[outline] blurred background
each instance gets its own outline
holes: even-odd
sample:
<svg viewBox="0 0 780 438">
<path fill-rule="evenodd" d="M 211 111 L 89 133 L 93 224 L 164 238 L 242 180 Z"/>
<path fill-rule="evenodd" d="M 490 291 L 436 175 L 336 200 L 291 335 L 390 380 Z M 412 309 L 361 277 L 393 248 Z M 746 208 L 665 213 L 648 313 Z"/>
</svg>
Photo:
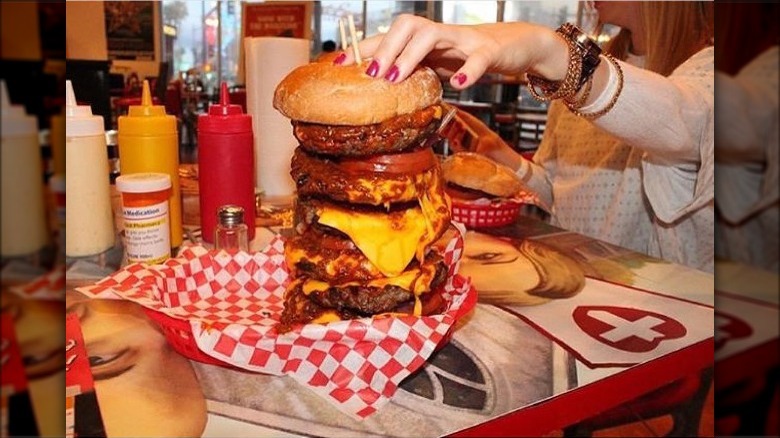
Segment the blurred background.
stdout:
<svg viewBox="0 0 780 438">
<path fill-rule="evenodd" d="M 3 2 L 0 6 L 2 37 L 0 47 L 0 78 L 2 82 L 2 148 L 0 152 L 2 191 L 1 275 L 2 279 L 2 432 L 3 436 L 55 436 L 64 434 L 64 320 L 64 271 L 58 259 L 58 239 L 62 234 L 59 227 L 57 202 L 48 186 L 59 166 L 64 174 L 64 156 L 58 153 L 56 166 L 53 149 L 64 152 L 64 120 L 61 115 L 65 98 L 66 50 L 64 37 L 66 6 L 64 2 Z"/>
</svg>

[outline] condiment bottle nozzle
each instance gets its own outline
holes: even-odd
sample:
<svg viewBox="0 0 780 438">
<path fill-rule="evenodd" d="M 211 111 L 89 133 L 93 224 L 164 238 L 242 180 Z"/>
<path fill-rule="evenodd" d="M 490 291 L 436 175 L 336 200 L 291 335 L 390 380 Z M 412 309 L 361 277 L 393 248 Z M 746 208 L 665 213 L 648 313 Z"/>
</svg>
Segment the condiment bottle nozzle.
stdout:
<svg viewBox="0 0 780 438">
<path fill-rule="evenodd" d="M 151 106 L 153 102 L 152 101 L 149 83 L 148 80 L 144 80 L 143 84 L 141 105 L 145 107 Z"/>
<path fill-rule="evenodd" d="M 221 84 L 220 95 L 220 102 L 217 104 L 213 104 L 209 106 L 208 115 L 213 116 L 243 115 L 243 110 L 240 105 L 230 103 L 230 99 L 227 84 L 224 80 Z"/>
<path fill-rule="evenodd" d="M 226 82 L 222 82 L 221 86 L 220 95 L 220 104 L 223 114 L 224 115 L 228 115 L 228 106 L 230 105 L 230 101 L 229 96 L 227 84 Z"/>
</svg>

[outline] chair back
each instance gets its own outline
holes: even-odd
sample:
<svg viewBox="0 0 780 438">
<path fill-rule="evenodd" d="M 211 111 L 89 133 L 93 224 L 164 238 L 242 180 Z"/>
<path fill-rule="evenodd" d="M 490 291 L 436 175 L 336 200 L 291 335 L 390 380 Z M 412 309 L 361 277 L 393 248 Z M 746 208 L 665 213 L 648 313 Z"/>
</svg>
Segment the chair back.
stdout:
<svg viewBox="0 0 780 438">
<path fill-rule="evenodd" d="M 461 91 L 454 88 L 450 85 L 448 81 L 442 81 L 442 87 L 443 91 L 442 98 L 446 100 L 458 101 L 461 97 Z"/>
<path fill-rule="evenodd" d="M 514 148 L 516 148 L 519 140 L 519 123 L 517 118 L 518 110 L 516 101 L 493 103 L 491 109 L 489 127 Z"/>
<path fill-rule="evenodd" d="M 165 97 L 164 101 L 166 112 L 167 114 L 176 116 L 177 118 L 181 118 L 182 114 L 182 102 L 181 89 L 177 82 L 177 84 L 169 84 L 165 91 Z"/>
<path fill-rule="evenodd" d="M 516 148 L 521 152 L 530 151 L 535 151 L 538 147 L 542 139 L 546 127 L 547 117 L 546 109 L 539 111 L 520 111 L 517 115 L 519 140 Z"/>
</svg>

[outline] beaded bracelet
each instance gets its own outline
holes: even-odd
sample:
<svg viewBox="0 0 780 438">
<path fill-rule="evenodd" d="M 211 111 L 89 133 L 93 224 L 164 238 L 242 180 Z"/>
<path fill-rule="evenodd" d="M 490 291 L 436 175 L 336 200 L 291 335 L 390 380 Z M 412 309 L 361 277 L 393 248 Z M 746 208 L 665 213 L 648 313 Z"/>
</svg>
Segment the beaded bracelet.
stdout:
<svg viewBox="0 0 780 438">
<path fill-rule="evenodd" d="M 567 43 L 569 58 L 566 75 L 562 81 L 558 82 L 550 81 L 534 75 L 527 74 L 529 92 L 536 99 L 543 102 L 558 99 L 562 99 L 571 101 L 590 80 L 600 62 L 601 48 L 583 32 L 571 23 L 564 23 L 555 32 Z M 586 92 L 586 98 L 577 100 L 583 102 L 588 97 Z"/>
<path fill-rule="evenodd" d="M 567 43 L 569 55 L 569 61 L 566 75 L 563 81 L 557 82 L 547 80 L 535 75 L 527 74 L 527 86 L 530 93 L 536 100 L 543 102 L 561 98 L 568 98 L 577 93 L 580 82 L 583 54 L 579 47 L 570 41 L 565 39 Z M 536 91 L 538 87 L 541 91 Z"/>
<path fill-rule="evenodd" d="M 586 82 L 582 91 L 581 95 L 578 97 L 579 92 L 573 96 L 563 99 L 565 105 L 570 109 L 577 109 L 582 107 L 585 103 L 590 95 L 592 88 L 593 84 L 593 80 L 591 76 Z"/>
<path fill-rule="evenodd" d="M 612 97 L 605 107 L 596 111 L 588 113 L 584 113 L 579 110 L 580 106 L 570 105 L 569 102 L 565 102 L 570 110 L 576 115 L 588 119 L 595 119 L 602 116 L 611 110 L 615 105 L 622 91 L 624 80 L 622 69 L 616 59 L 609 54 L 606 53 L 602 55 L 614 66 L 617 73 L 617 79 L 618 81 L 616 90 Z M 586 99 L 581 99 L 583 104 Z"/>
</svg>

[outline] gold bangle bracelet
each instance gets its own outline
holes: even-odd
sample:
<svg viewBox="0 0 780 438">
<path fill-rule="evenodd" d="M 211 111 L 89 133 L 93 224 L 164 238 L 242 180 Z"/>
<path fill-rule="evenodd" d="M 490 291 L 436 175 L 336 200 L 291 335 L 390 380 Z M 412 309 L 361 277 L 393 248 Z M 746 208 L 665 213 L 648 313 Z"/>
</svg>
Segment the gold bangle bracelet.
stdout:
<svg viewBox="0 0 780 438">
<path fill-rule="evenodd" d="M 623 88 L 624 82 L 624 78 L 622 70 L 616 59 L 612 56 L 606 53 L 601 56 L 605 56 L 610 63 L 616 68 L 618 82 L 616 91 L 607 105 L 603 108 L 597 111 L 589 113 L 583 113 L 576 108 L 568 107 L 575 115 L 588 119 L 595 119 L 602 116 L 610 111 L 615 106 Z"/>
<path fill-rule="evenodd" d="M 569 98 L 577 93 L 582 69 L 582 62 L 584 54 L 576 45 L 564 38 L 568 46 L 569 60 L 566 75 L 562 81 L 558 82 L 553 82 L 531 74 L 527 74 L 527 86 L 530 93 L 536 100 L 543 102 L 561 98 Z M 538 86 L 540 91 L 536 91 Z"/>
<path fill-rule="evenodd" d="M 564 99 L 564 103 L 569 109 L 574 110 L 581 108 L 585 103 L 590 95 L 592 89 L 593 83 L 592 78 L 588 79 L 583 88 L 579 98 L 576 94 L 570 98 Z"/>
</svg>

